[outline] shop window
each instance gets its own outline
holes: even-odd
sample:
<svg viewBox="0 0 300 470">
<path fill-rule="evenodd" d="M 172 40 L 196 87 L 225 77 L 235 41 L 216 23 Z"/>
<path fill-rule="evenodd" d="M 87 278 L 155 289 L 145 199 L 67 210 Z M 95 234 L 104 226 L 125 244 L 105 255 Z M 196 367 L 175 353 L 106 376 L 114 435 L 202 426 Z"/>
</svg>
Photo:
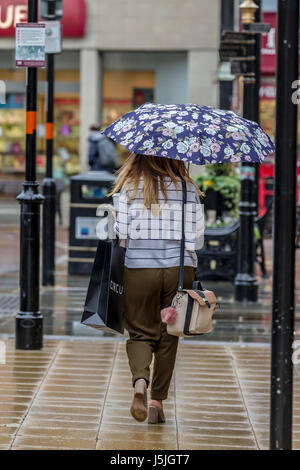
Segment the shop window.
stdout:
<svg viewBox="0 0 300 470">
<path fill-rule="evenodd" d="M 147 101 L 153 101 L 155 86 L 155 71 L 127 70 L 105 70 L 103 76 L 103 112 L 102 117 L 104 125 L 108 125 L 118 118 L 136 107 L 138 103 L 142 104 Z"/>
<path fill-rule="evenodd" d="M 8 173 L 23 172 L 25 165 L 25 98 L 24 94 L 17 93 L 19 94 L 9 94 L 7 95 L 5 104 L 0 104 L 0 173 Z"/>
<path fill-rule="evenodd" d="M 110 70 L 106 69 L 103 74 L 103 91 L 102 114 L 102 122 L 103 126 L 107 126 L 123 115 L 146 102 L 153 102 L 155 93 L 155 72 L 150 70 Z M 118 151 L 123 158 L 128 154 L 127 150 L 118 145 Z"/>
<path fill-rule="evenodd" d="M 135 109 L 147 102 L 153 102 L 154 98 L 154 92 L 153 88 L 134 88 L 133 91 L 133 96 L 132 103 L 133 109 Z"/>
<path fill-rule="evenodd" d="M 80 171 L 79 162 L 79 149 L 80 127 L 79 107 L 80 101 L 78 95 L 72 96 L 57 96 L 55 99 L 55 140 L 54 151 L 55 155 L 54 160 L 54 168 L 55 176 L 59 179 L 61 179 L 60 172 L 69 175 L 75 174 Z"/>
<path fill-rule="evenodd" d="M 63 179 L 67 176 L 80 172 L 79 155 L 79 146 L 80 132 L 79 120 L 80 98 L 78 93 L 56 93 L 54 113 L 55 119 L 54 150 L 53 162 L 54 166 L 54 178 Z M 0 104 L 0 173 L 5 174 L 4 179 L 10 178 L 24 180 L 26 141 L 25 128 L 26 124 L 25 93 L 11 93 L 6 96 L 6 104 Z M 39 181 L 43 178 L 45 173 L 46 148 L 45 133 L 46 111 L 45 93 L 38 94 L 37 111 L 37 173 Z M 56 70 L 56 83 L 79 83 L 79 71 L 67 70 Z M 16 82 L 25 83 L 25 70 L 1 70 L 1 78 L 6 82 Z M 46 79 L 46 70 L 42 68 L 39 72 L 39 83 L 43 86 Z"/>
</svg>

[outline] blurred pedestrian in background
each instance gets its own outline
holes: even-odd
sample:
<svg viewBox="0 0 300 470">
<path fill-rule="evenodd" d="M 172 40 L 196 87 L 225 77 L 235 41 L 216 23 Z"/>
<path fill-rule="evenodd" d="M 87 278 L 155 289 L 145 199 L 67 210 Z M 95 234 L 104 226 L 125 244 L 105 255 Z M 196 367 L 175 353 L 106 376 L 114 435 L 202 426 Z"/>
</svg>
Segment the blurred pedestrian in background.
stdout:
<svg viewBox="0 0 300 470">
<path fill-rule="evenodd" d="M 56 211 L 58 215 L 59 219 L 59 225 L 63 225 L 63 219 L 61 199 L 62 199 L 62 195 L 69 183 L 69 180 L 67 174 L 66 164 L 70 159 L 70 155 L 68 151 L 65 147 L 59 147 L 57 153 L 53 157 L 53 176 L 55 180 L 56 184 Z"/>
<path fill-rule="evenodd" d="M 89 143 L 89 147 L 88 160 L 91 171 L 107 171 L 113 173 L 118 163 L 118 156 L 115 147 L 114 143 L 109 138 L 104 135 L 100 133 L 101 126 L 95 125 L 90 126 L 90 134 L 88 139 Z"/>
</svg>

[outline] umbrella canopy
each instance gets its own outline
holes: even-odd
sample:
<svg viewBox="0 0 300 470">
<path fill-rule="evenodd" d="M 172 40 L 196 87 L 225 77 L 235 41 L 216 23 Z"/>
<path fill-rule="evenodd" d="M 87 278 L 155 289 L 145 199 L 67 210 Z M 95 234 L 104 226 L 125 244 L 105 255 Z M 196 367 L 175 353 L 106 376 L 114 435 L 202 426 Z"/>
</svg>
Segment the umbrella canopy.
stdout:
<svg viewBox="0 0 300 470">
<path fill-rule="evenodd" d="M 257 123 L 242 118 L 231 111 L 217 109 L 212 107 L 189 104 L 170 105 L 147 103 L 128 113 L 105 129 L 104 134 L 125 147 L 133 153 L 177 159 L 199 165 L 229 162 L 260 162 L 274 151 L 274 144 L 270 138 Z"/>
</svg>

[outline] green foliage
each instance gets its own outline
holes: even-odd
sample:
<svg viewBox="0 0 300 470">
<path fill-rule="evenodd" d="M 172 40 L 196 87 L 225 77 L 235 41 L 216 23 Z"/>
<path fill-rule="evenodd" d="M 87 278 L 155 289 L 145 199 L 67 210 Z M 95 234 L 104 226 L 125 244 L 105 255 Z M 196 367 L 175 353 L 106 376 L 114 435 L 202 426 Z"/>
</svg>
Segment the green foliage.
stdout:
<svg viewBox="0 0 300 470">
<path fill-rule="evenodd" d="M 233 164 L 229 163 L 208 165 L 205 168 L 205 172 L 195 178 L 195 180 L 201 190 L 204 192 L 209 188 L 211 188 L 222 195 L 225 205 L 233 218 L 238 216 L 238 209 L 240 197 L 240 179 Z"/>
<path fill-rule="evenodd" d="M 231 176 L 236 177 L 236 171 L 235 166 L 231 163 L 224 163 L 220 164 L 206 165 L 205 170 L 208 176 L 216 177 L 217 176 Z"/>
<path fill-rule="evenodd" d="M 219 175 L 221 176 L 216 177 L 215 181 L 214 190 L 221 193 L 224 199 L 224 203 L 233 216 L 238 210 L 240 195 L 240 181 L 238 177 L 228 176 L 223 176 Z"/>
</svg>

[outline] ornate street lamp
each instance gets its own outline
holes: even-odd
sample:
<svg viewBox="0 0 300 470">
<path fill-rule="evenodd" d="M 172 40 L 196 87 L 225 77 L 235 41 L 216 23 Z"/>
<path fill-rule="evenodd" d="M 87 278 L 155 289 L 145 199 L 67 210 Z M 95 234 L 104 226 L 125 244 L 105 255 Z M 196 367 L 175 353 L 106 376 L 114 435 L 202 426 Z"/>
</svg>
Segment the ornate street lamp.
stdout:
<svg viewBox="0 0 300 470">
<path fill-rule="evenodd" d="M 238 257 L 238 272 L 234 282 L 235 288 L 235 300 L 240 301 L 251 301 L 256 302 L 258 297 L 258 284 L 256 274 L 256 251 L 254 235 L 254 230 L 255 218 L 257 214 L 256 197 L 256 185 L 255 181 L 256 165 L 249 163 L 241 163 L 241 189 L 240 212 L 239 246 Z M 256 105 L 257 97 L 255 66 L 254 64 L 253 71 L 243 76 L 243 117 L 253 121 L 257 120 L 257 109 Z M 250 24 L 254 22 L 255 14 L 258 7 L 252 0 L 245 0 L 240 6 L 244 31 L 248 30 Z M 255 45 L 253 45 L 252 55 L 253 65 L 255 57 Z"/>
<path fill-rule="evenodd" d="M 242 19 L 242 23 L 245 24 L 253 23 L 255 20 L 255 16 L 256 10 L 260 7 L 252 0 L 244 0 L 242 4 L 239 6 L 241 13 Z"/>
</svg>

